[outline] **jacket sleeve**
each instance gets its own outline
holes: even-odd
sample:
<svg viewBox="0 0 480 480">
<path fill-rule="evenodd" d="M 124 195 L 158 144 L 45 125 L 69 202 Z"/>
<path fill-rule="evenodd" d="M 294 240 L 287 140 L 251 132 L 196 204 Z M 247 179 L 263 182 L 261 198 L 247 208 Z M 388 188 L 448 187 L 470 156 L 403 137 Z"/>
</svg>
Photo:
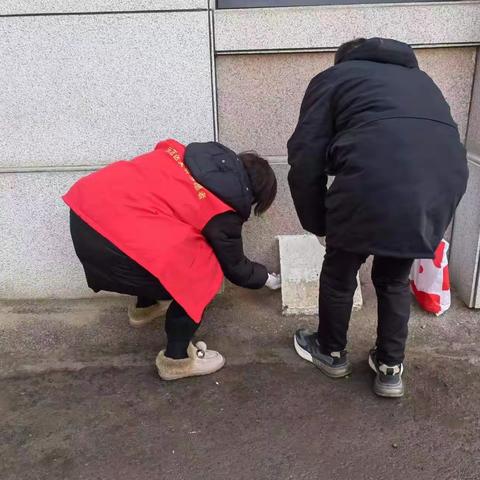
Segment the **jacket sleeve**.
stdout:
<svg viewBox="0 0 480 480">
<path fill-rule="evenodd" d="M 233 283 L 241 287 L 253 289 L 258 289 L 264 286 L 268 277 L 268 273 L 266 267 L 260 264 L 250 261 L 244 254 L 243 248 L 242 233 L 243 220 L 237 213 L 231 212 L 228 212 L 214 216 L 201 231 L 213 249 L 227 279 Z"/>
<path fill-rule="evenodd" d="M 287 145 L 288 151 L 288 162 L 291 166 L 288 176 L 290 190 L 299 219 L 304 229 L 319 236 L 324 236 L 326 232 L 325 198 L 327 190 L 326 160 L 328 147 L 334 135 L 334 128 L 331 109 L 332 84 L 329 80 L 327 71 L 317 76 L 310 82 L 302 102 L 298 124 Z"/>
</svg>

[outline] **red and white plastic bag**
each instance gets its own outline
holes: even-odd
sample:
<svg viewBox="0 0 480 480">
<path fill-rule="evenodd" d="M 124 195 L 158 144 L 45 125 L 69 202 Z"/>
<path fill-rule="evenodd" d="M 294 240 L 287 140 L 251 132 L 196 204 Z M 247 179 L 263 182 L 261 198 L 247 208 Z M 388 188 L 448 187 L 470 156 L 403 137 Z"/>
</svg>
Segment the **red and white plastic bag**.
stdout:
<svg viewBox="0 0 480 480">
<path fill-rule="evenodd" d="M 435 253 L 435 259 L 416 259 L 413 264 L 410 276 L 410 283 L 412 291 L 421 308 L 438 316 L 445 312 L 450 306 L 451 302 L 450 283 L 447 253 L 449 246 L 448 241 L 442 240 Z"/>
</svg>

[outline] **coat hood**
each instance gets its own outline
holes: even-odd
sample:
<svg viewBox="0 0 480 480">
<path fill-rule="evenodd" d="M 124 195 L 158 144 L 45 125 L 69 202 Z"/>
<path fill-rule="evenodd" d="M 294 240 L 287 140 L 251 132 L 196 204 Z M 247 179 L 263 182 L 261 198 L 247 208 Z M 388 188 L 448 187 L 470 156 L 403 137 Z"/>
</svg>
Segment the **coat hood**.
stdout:
<svg viewBox="0 0 480 480">
<path fill-rule="evenodd" d="M 417 59 L 413 50 L 408 44 L 394 40 L 375 37 L 367 40 L 346 54 L 340 63 L 352 60 L 360 60 L 399 65 L 409 68 L 419 68 Z"/>
<path fill-rule="evenodd" d="M 232 208 L 245 220 L 249 218 L 254 200 L 253 191 L 249 177 L 241 161 L 233 151 L 218 142 L 207 142 L 205 143 L 192 143 L 187 146 L 184 161 L 195 180 Z"/>
</svg>

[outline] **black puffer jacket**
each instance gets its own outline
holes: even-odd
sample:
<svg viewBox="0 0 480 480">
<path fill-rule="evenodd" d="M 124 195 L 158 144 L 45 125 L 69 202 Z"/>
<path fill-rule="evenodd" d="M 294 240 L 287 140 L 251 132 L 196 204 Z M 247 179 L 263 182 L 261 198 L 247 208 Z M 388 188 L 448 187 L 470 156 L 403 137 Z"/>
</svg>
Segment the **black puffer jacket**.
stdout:
<svg viewBox="0 0 480 480">
<path fill-rule="evenodd" d="M 373 38 L 354 49 L 338 64 L 313 78 L 309 85 L 302 103 L 298 125 L 288 143 L 290 189 L 300 221 L 305 229 L 320 236 L 326 235 L 327 245 L 348 251 L 396 257 L 431 258 L 444 233 L 465 190 L 468 175 L 465 151 L 461 143 L 457 127 L 451 116 L 449 107 L 440 91 L 428 75 L 419 69 L 414 52 L 408 45 L 392 40 Z M 327 193 L 327 175 L 336 177 Z"/>
<path fill-rule="evenodd" d="M 196 180 L 235 210 L 235 212 L 229 212 L 213 217 L 204 228 L 202 233 L 211 245 L 228 280 L 239 286 L 247 288 L 260 288 L 264 286 L 268 277 L 267 271 L 264 266 L 249 260 L 244 254 L 242 236 L 243 223 L 249 218 L 254 198 L 249 177 L 242 163 L 235 153 L 219 143 L 213 142 L 206 143 L 195 143 L 188 145 L 185 154 L 185 163 Z"/>
</svg>

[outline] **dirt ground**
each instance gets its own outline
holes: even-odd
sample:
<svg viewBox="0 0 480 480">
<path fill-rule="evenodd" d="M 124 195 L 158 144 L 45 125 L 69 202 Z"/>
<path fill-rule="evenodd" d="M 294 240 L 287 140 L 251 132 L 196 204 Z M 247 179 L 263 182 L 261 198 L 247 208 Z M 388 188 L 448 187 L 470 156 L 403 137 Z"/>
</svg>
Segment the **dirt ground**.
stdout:
<svg viewBox="0 0 480 480">
<path fill-rule="evenodd" d="M 365 307 L 352 318 L 349 348 L 355 370 L 349 378 L 335 381 L 325 378 L 316 368 L 297 357 L 292 347 L 292 334 L 298 326 L 315 325 L 314 317 L 283 317 L 280 313 L 280 293 L 267 291 L 250 292 L 230 287 L 211 307 L 197 337 L 226 355 L 228 365 L 216 375 L 167 383 L 159 380 L 153 362 L 164 341 L 161 320 L 139 331 L 128 327 L 124 298 L 100 298 L 95 300 L 23 302 L 0 302 L 0 479 L 5 480 L 101 479 L 106 480 L 200 479 L 204 480 L 325 479 L 480 480 L 480 315 L 455 300 L 450 312 L 439 318 L 413 310 L 406 371 L 407 396 L 398 400 L 378 399 L 371 391 L 372 376 L 366 362 L 367 353 L 374 340 L 376 304 L 372 289 L 364 287 Z"/>
</svg>

